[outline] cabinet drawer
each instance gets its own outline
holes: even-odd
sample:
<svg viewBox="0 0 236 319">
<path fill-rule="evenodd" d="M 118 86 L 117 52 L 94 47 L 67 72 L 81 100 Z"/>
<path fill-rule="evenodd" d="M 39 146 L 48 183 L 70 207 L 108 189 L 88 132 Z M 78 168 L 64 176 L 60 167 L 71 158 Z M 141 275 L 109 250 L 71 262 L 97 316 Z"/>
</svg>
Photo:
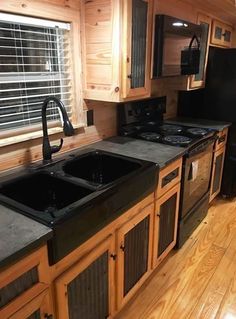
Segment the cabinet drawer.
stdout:
<svg viewBox="0 0 236 319">
<path fill-rule="evenodd" d="M 182 158 L 180 158 L 160 171 L 158 185 L 156 192 L 156 198 L 159 198 L 169 190 L 181 180 L 182 166 Z"/>
<path fill-rule="evenodd" d="M 8 317 L 22 307 L 23 305 L 46 289 L 49 285 L 49 273 L 47 255 L 47 248 L 48 247 L 44 246 L 17 263 L 8 268 L 4 270 L 0 273 L 0 318 L 6 318 Z"/>
<path fill-rule="evenodd" d="M 215 151 L 217 151 L 221 148 L 225 146 L 227 142 L 228 128 L 225 128 L 225 129 L 217 134 L 218 138 L 215 144 Z"/>
</svg>

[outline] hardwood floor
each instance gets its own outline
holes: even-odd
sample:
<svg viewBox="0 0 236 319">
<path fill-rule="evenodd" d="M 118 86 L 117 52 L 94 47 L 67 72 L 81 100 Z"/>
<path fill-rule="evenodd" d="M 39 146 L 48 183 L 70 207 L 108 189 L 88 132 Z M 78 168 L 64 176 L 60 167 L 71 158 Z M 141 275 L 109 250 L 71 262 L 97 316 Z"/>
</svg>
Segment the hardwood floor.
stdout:
<svg viewBox="0 0 236 319">
<path fill-rule="evenodd" d="M 116 319 L 196 319 L 200 318 L 207 319 L 236 319 L 236 199 L 230 200 L 216 199 L 210 208 L 207 216 L 200 226 L 195 231 L 190 238 L 180 250 L 172 252 L 165 262 L 159 266 L 144 285 L 141 290 L 118 315 Z"/>
</svg>

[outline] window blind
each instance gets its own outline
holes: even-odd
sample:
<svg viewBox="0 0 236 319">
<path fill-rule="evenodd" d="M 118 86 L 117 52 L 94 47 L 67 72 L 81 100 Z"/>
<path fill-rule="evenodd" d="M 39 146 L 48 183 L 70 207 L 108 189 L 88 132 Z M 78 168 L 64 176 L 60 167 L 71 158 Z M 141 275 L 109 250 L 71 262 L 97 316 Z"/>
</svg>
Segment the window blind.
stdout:
<svg viewBox="0 0 236 319">
<path fill-rule="evenodd" d="M 55 96 L 61 100 L 65 105 L 70 118 L 72 114 L 72 106 L 70 60 L 69 56 L 70 50 L 69 36 L 70 24 L 58 22 L 0 13 L 0 132 L 30 126 L 41 123 L 41 107 L 44 99 L 49 96 Z M 47 114 L 48 120 L 57 123 L 60 119 L 60 115 L 55 104 L 52 102 L 48 107 Z"/>
</svg>

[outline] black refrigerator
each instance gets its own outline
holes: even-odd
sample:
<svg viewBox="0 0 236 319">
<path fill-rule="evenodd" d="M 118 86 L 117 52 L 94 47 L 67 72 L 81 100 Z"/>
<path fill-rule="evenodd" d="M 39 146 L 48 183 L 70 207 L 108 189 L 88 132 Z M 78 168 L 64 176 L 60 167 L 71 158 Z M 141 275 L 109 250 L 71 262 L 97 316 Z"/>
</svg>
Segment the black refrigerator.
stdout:
<svg viewBox="0 0 236 319">
<path fill-rule="evenodd" d="M 212 47 L 210 47 L 207 68 L 205 89 L 192 91 L 193 92 L 180 92 L 179 98 L 178 113 L 180 115 L 223 121 L 229 122 L 233 123 L 229 129 L 229 133 L 225 159 L 223 178 L 222 181 L 221 194 L 230 197 L 236 196 L 236 49 L 227 49 Z"/>
</svg>

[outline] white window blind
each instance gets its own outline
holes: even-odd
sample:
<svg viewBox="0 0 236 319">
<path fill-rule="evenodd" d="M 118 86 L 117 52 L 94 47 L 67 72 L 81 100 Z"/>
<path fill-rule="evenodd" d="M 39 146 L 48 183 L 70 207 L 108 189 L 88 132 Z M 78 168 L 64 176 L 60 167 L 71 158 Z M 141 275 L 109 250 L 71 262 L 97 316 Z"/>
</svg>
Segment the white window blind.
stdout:
<svg viewBox="0 0 236 319">
<path fill-rule="evenodd" d="M 61 100 L 65 105 L 70 118 L 72 114 L 72 106 L 70 64 L 69 54 L 70 50 L 69 36 L 70 24 L 58 22 L 0 13 L 0 132 L 3 131 L 27 127 L 41 123 L 41 108 L 43 100 L 49 96 L 55 96 Z M 48 107 L 47 114 L 48 120 L 56 122 L 61 118 L 56 107 L 53 102 Z"/>
</svg>

